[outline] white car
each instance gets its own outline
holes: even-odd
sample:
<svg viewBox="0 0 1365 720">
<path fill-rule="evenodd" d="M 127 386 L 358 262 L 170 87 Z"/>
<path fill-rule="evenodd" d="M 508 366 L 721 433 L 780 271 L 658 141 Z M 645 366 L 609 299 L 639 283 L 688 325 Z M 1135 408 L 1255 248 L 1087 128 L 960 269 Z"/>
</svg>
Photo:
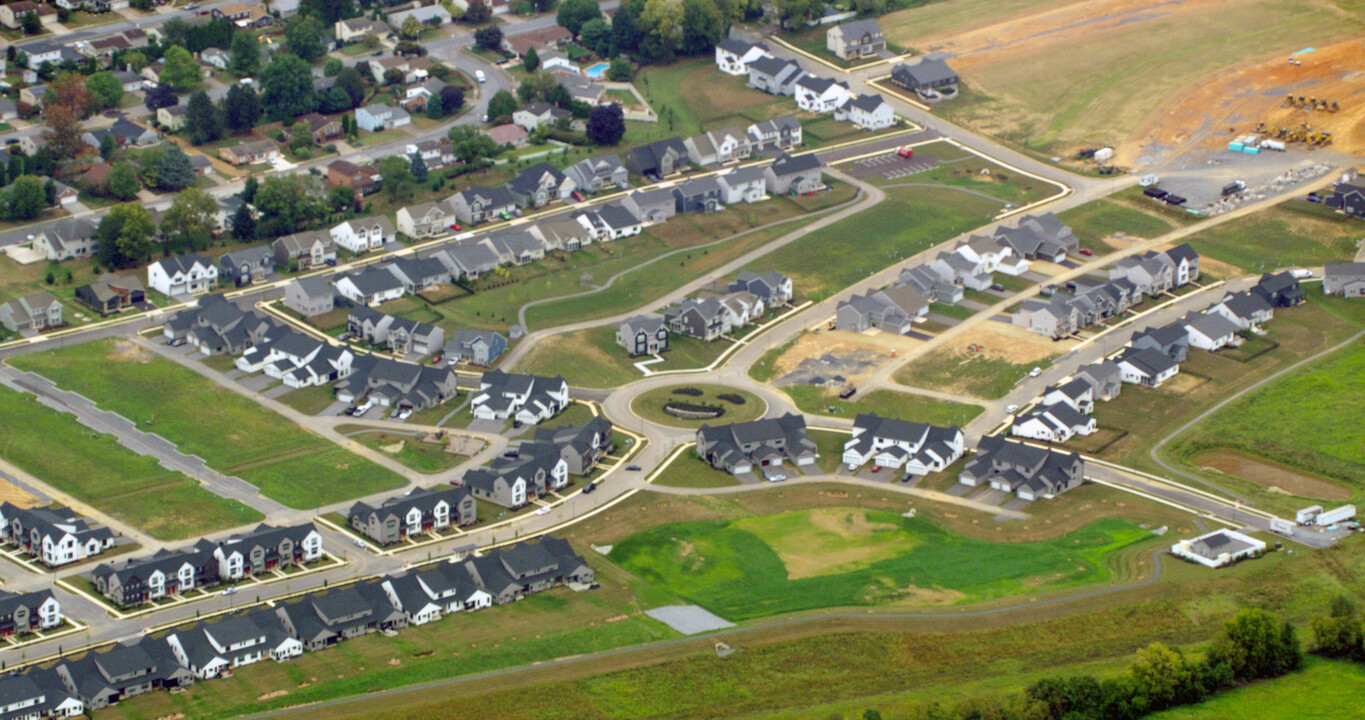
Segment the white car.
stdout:
<svg viewBox="0 0 1365 720">
<path fill-rule="evenodd" d="M 1029 377 L 1037 377 L 1042 374 L 1042 369 L 1039 367 L 1035 367 L 1029 371 Z"/>
<path fill-rule="evenodd" d="M 1288 271 L 1294 279 L 1304 279 L 1312 277 L 1312 272 L 1309 270 L 1301 268 L 1295 268 Z"/>
<path fill-rule="evenodd" d="M 537 515 L 545 515 L 551 512 L 553 508 L 546 506 L 548 507 L 543 507 L 539 509 L 534 513 Z"/>
<path fill-rule="evenodd" d="M 486 77 L 485 73 L 481 70 L 476 70 L 475 74 L 476 78 L 479 83 L 486 83 Z"/>
<path fill-rule="evenodd" d="M 229 587 L 220 592 L 220 596 L 229 596 L 234 594 L 238 591 L 236 587 Z"/>
<path fill-rule="evenodd" d="M 404 408 L 398 415 L 398 420 L 406 420 L 413 414 L 413 410 L 410 408 Z"/>
<path fill-rule="evenodd" d="M 367 546 L 363 541 L 357 539 L 352 542 L 357 547 L 363 549 Z"/>
<path fill-rule="evenodd" d="M 1010 404 L 1005 407 L 1006 412 L 1011 414 L 1017 411 L 1020 407 L 1016 404 Z"/>
</svg>

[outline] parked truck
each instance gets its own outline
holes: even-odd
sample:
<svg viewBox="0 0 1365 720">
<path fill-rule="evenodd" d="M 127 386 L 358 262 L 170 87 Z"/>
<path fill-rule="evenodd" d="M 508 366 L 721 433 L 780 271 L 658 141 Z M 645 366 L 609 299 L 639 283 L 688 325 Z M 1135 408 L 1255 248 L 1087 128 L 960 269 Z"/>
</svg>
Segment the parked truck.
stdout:
<svg viewBox="0 0 1365 720">
<path fill-rule="evenodd" d="M 1314 505 L 1299 510 L 1296 514 L 1296 522 L 1303 526 L 1311 523 L 1315 517 L 1324 510 L 1321 506 Z"/>
<path fill-rule="evenodd" d="M 1296 525 L 1291 521 L 1279 518 L 1273 518 L 1270 522 L 1270 527 L 1271 531 L 1287 536 L 1293 537 Z"/>
<path fill-rule="evenodd" d="M 1315 524 L 1319 526 L 1328 526 L 1338 524 L 1353 519 L 1356 515 L 1356 509 L 1354 505 L 1345 505 L 1341 507 L 1319 513 L 1314 519 Z"/>
</svg>

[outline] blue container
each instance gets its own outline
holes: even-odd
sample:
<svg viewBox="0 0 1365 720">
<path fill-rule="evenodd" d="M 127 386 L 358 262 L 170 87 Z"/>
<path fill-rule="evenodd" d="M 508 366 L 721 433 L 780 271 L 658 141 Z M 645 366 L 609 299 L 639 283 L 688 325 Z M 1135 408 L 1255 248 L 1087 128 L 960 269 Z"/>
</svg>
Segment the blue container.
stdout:
<svg viewBox="0 0 1365 720">
<path fill-rule="evenodd" d="M 1260 147 L 1244 146 L 1242 152 L 1246 154 L 1260 154 Z"/>
<path fill-rule="evenodd" d="M 1228 144 L 1228 150 L 1235 152 L 1243 152 L 1244 146 L 1241 142 L 1233 141 Z"/>
</svg>

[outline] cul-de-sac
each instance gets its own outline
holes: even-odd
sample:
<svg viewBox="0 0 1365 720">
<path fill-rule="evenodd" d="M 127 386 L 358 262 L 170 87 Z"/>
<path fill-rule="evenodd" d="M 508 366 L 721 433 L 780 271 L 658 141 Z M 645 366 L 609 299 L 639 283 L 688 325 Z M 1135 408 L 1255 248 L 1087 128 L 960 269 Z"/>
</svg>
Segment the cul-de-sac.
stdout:
<svg viewBox="0 0 1365 720">
<path fill-rule="evenodd" d="M 1356 718 L 1365 710 L 1365 388 L 1365 6 L 1348 0 L 2 0 L 0 33 L 0 720 L 456 719 L 545 720 L 1191 720 Z"/>
</svg>

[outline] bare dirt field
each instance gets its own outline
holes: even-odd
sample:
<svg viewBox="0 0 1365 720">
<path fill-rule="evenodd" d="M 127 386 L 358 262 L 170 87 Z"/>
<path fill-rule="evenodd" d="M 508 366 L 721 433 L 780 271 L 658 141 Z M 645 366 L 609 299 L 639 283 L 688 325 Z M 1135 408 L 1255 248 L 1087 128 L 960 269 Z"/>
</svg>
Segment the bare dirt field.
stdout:
<svg viewBox="0 0 1365 720">
<path fill-rule="evenodd" d="M 795 344 L 773 362 L 775 383 L 780 385 L 809 384 L 823 385 L 835 380 L 839 384 L 857 384 L 891 360 L 890 353 L 871 338 L 844 332 L 805 333 Z"/>
<path fill-rule="evenodd" d="M 1365 55 L 1365 40 L 1350 40 L 1293 56 L 1295 66 L 1286 55 L 1244 63 L 1241 67 L 1201 83 L 1167 102 L 1139 131 L 1136 144 L 1148 146 L 1153 143 L 1180 151 L 1201 146 L 1210 150 L 1225 147 L 1228 141 L 1255 131 L 1261 121 L 1273 131 L 1281 127 L 1297 128 L 1305 123 L 1314 129 L 1333 133 L 1332 151 L 1357 155 L 1365 153 L 1365 70 L 1360 61 Z M 1286 106 L 1285 99 L 1288 94 L 1336 101 L 1340 109 L 1335 113 Z M 1134 147 L 1124 148 L 1131 154 Z"/>
<path fill-rule="evenodd" d="M 1305 497 L 1336 501 L 1350 500 L 1352 492 L 1345 487 L 1230 450 L 1220 449 L 1200 453 L 1191 460 L 1203 469 L 1237 477 L 1266 486 L 1272 492 L 1280 492 Z"/>
<path fill-rule="evenodd" d="M 20 508 L 29 508 L 36 507 L 42 504 L 39 499 L 17 485 L 8 481 L 0 479 L 0 503 L 8 502 Z"/>
<path fill-rule="evenodd" d="M 974 355 L 1005 360 L 1015 364 L 1024 364 L 1049 359 L 1067 351 L 1077 343 L 1071 340 L 1056 342 L 1023 328 L 1001 323 L 991 322 L 979 326 L 954 339 L 948 346 L 960 354 L 968 354 L 968 345 L 980 345 L 982 350 Z"/>
<path fill-rule="evenodd" d="M 964 91 L 958 99 L 939 104 L 936 112 L 1037 151 L 1069 156 L 1081 147 L 1114 146 L 1121 165 L 1138 158 L 1143 139 L 1168 125 L 1160 119 L 1207 87 L 1213 95 L 1192 103 L 1196 109 L 1217 107 L 1229 95 L 1251 96 L 1258 91 L 1232 83 L 1224 90 L 1212 89 L 1247 66 L 1276 62 L 1287 66 L 1288 54 L 1307 47 L 1327 48 L 1361 34 L 1365 17 L 1337 0 L 1062 0 L 1050 3 L 1005 3 L 1005 12 L 984 7 L 982 13 L 957 15 L 954 23 L 915 24 L 913 10 L 895 18 L 886 29 L 887 39 L 922 52 L 945 52 L 963 79 Z M 1193 127 L 1206 133 L 1218 127 L 1213 121 Z M 1271 102 L 1278 104 L 1284 95 L 1272 92 Z M 1344 113 L 1347 94 L 1340 92 Z M 1307 61 L 1298 70 L 1309 71 Z M 1269 88 L 1279 81 L 1268 78 Z"/>
</svg>

